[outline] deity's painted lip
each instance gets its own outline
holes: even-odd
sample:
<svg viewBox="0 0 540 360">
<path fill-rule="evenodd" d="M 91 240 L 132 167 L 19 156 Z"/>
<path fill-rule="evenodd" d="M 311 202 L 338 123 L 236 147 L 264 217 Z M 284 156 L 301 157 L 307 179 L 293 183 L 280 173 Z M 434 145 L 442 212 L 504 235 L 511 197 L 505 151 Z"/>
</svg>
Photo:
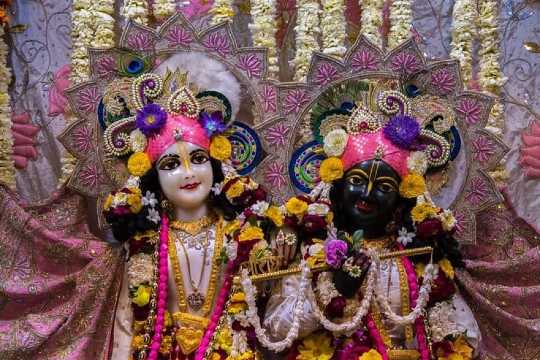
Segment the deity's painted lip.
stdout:
<svg viewBox="0 0 540 360">
<path fill-rule="evenodd" d="M 361 200 L 358 200 L 355 205 L 357 209 L 358 209 L 364 212 L 369 212 L 367 213 L 374 211 L 374 206 L 365 201 Z"/>
<path fill-rule="evenodd" d="M 185 190 L 192 190 L 196 188 L 200 185 L 200 182 L 195 182 L 197 183 L 192 183 L 181 186 L 180 189 Z"/>
</svg>

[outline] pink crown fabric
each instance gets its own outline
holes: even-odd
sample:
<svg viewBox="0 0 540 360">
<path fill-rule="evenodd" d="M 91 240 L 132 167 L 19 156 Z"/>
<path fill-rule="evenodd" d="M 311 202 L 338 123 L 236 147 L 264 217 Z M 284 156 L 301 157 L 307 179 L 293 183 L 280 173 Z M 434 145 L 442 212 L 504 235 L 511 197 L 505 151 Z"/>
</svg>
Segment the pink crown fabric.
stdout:
<svg viewBox="0 0 540 360">
<path fill-rule="evenodd" d="M 210 141 L 205 130 L 196 119 L 180 115 L 174 115 L 168 114 L 166 123 L 158 134 L 151 136 L 148 140 L 148 144 L 146 148 L 146 152 L 150 158 L 152 162 L 155 162 L 163 153 L 168 147 L 178 141 L 182 141 L 189 142 L 207 150 L 209 149 Z"/>
<path fill-rule="evenodd" d="M 375 132 L 364 132 L 357 135 L 350 135 L 344 152 L 341 158 L 345 171 L 357 164 L 364 161 L 375 159 L 377 154 L 380 153 L 380 159 L 384 161 L 392 167 L 398 174 L 402 178 L 408 174 L 407 160 L 411 151 L 409 151 L 398 147 L 385 137 L 382 129 Z"/>
</svg>

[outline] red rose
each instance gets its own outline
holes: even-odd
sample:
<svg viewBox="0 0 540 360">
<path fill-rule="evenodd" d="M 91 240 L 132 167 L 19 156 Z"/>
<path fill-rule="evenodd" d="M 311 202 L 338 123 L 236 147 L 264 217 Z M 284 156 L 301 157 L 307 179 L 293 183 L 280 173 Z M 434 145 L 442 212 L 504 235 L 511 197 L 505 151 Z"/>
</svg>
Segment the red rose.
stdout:
<svg viewBox="0 0 540 360">
<path fill-rule="evenodd" d="M 435 342 L 432 344 L 433 354 L 437 357 L 447 357 L 447 356 L 452 354 L 453 352 L 453 347 L 451 342 L 447 340 L 444 340 L 439 342 Z"/>
<path fill-rule="evenodd" d="M 305 231 L 308 233 L 314 233 L 323 229 L 326 227 L 326 223 L 324 218 L 320 216 L 316 215 L 309 215 L 309 214 L 304 216 L 302 221 L 303 221 Z"/>
<path fill-rule="evenodd" d="M 437 302 L 448 300 L 456 291 L 455 285 L 452 280 L 447 278 L 443 271 L 439 271 L 437 277 L 433 281 L 430 294 L 428 306 L 432 306 Z"/>
<path fill-rule="evenodd" d="M 440 220 L 431 218 L 433 219 L 427 219 L 418 224 L 416 228 L 417 228 L 416 234 L 420 239 L 424 239 L 432 237 L 437 235 L 443 233 L 443 229 Z"/>
</svg>

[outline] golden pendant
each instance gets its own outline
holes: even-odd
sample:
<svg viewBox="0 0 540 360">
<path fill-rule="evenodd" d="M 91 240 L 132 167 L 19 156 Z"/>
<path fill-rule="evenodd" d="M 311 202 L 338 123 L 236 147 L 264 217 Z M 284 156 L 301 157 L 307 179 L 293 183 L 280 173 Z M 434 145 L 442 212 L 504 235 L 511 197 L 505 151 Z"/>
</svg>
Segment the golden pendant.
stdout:
<svg viewBox="0 0 540 360">
<path fill-rule="evenodd" d="M 179 327 L 175 334 L 176 340 L 183 354 L 188 355 L 194 352 L 198 347 L 204 335 L 205 330 L 208 324 L 208 319 L 206 318 L 187 313 L 179 312 L 173 315 L 174 319 L 178 323 Z"/>
</svg>

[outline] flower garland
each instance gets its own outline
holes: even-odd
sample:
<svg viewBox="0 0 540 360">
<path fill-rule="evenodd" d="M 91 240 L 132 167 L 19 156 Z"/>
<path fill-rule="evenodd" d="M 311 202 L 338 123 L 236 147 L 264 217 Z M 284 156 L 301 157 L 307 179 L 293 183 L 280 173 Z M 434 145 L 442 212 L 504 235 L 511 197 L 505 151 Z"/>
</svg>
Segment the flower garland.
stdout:
<svg viewBox="0 0 540 360">
<path fill-rule="evenodd" d="M 473 42 L 476 29 L 475 19 L 476 15 L 475 7 L 476 3 L 468 0 L 457 0 L 454 5 L 453 14 L 452 41 L 452 49 L 450 55 L 459 61 L 461 68 L 464 83 L 469 84 L 472 79 L 473 49 Z"/>
<path fill-rule="evenodd" d="M 211 20 L 211 25 L 216 25 L 222 22 L 232 22 L 235 14 L 233 7 L 233 0 L 215 0 L 214 5 L 209 11 L 213 16 Z"/>
<path fill-rule="evenodd" d="M 176 2 L 173 0 L 155 0 L 152 6 L 152 10 L 153 14 L 157 20 L 161 22 L 167 18 L 175 13 L 176 9 Z"/>
<path fill-rule="evenodd" d="M 137 23 L 144 25 L 148 25 L 148 2 L 144 0 L 126 0 L 121 10 L 121 15 L 127 19 L 132 20 Z"/>
<path fill-rule="evenodd" d="M 249 322 L 254 328 L 258 340 L 263 346 L 275 352 L 279 352 L 292 346 L 293 342 L 297 339 L 299 333 L 300 321 L 303 312 L 307 289 L 310 282 L 310 269 L 304 261 L 301 266 L 302 270 L 300 285 L 298 291 L 298 296 L 294 308 L 293 320 L 286 337 L 280 341 L 274 342 L 270 341 L 265 329 L 262 328 L 258 314 L 258 310 L 256 304 L 256 295 L 257 291 L 252 282 L 246 269 L 241 272 L 241 283 L 245 293 L 245 301 L 248 306 L 246 313 L 247 318 Z"/>
<path fill-rule="evenodd" d="M 15 167 L 11 156 L 13 143 L 11 128 L 12 124 L 11 119 L 11 114 L 10 99 L 8 91 L 8 87 L 11 80 L 11 72 L 7 65 L 8 56 L 9 50 L 7 45 L 3 39 L 5 34 L 4 26 L 0 26 L 0 112 L 0 182 L 5 183 L 10 189 L 15 189 Z"/>
<path fill-rule="evenodd" d="M 253 0 L 251 3 L 251 16 L 254 23 L 248 24 L 252 34 L 254 46 L 260 47 L 264 47 L 268 49 L 268 57 L 269 71 L 272 76 L 277 76 L 279 69 L 277 53 L 276 34 L 277 27 L 276 14 L 276 4 L 275 0 Z"/>
<path fill-rule="evenodd" d="M 322 49 L 324 54 L 340 57 L 346 52 L 346 47 L 344 46 L 346 38 L 345 4 L 344 0 L 321 0 L 322 10 L 321 20 L 322 40 Z"/>
<path fill-rule="evenodd" d="M 308 0 L 297 0 L 297 23 L 295 27 L 296 39 L 295 38 L 296 48 L 295 56 L 293 60 L 294 70 L 294 81 L 303 81 L 309 69 L 312 53 L 316 51 L 320 50 L 319 44 L 317 39 L 321 31 L 319 24 L 319 16 L 321 12 L 318 1 Z"/>
<path fill-rule="evenodd" d="M 395 0 L 391 2 L 390 13 L 390 19 L 391 23 L 390 27 L 390 31 L 388 35 L 388 44 L 389 48 L 393 48 L 410 37 L 410 28 L 412 24 L 412 16 L 411 1 L 407 0 Z"/>
<path fill-rule="evenodd" d="M 382 25 L 383 20 L 382 11 L 384 3 L 384 0 L 370 0 L 362 2 L 361 26 L 361 32 L 371 41 L 379 47 L 382 48 L 382 37 L 380 32 L 380 28 Z"/>
<path fill-rule="evenodd" d="M 71 69 L 69 79 L 71 85 L 79 83 L 87 80 L 89 75 L 89 60 L 87 52 L 87 48 L 91 47 L 102 48 L 106 48 L 114 46 L 114 28 L 115 24 L 114 15 L 114 0 L 96 0 L 90 3 L 84 0 L 73 0 L 71 40 L 72 38 Z M 60 179 L 60 185 L 66 182 L 73 171 L 76 161 L 76 159 L 70 154 L 66 152 L 61 161 L 62 165 L 62 173 Z M 76 120 L 72 115 L 67 115 L 66 119 L 67 125 Z"/>
</svg>

